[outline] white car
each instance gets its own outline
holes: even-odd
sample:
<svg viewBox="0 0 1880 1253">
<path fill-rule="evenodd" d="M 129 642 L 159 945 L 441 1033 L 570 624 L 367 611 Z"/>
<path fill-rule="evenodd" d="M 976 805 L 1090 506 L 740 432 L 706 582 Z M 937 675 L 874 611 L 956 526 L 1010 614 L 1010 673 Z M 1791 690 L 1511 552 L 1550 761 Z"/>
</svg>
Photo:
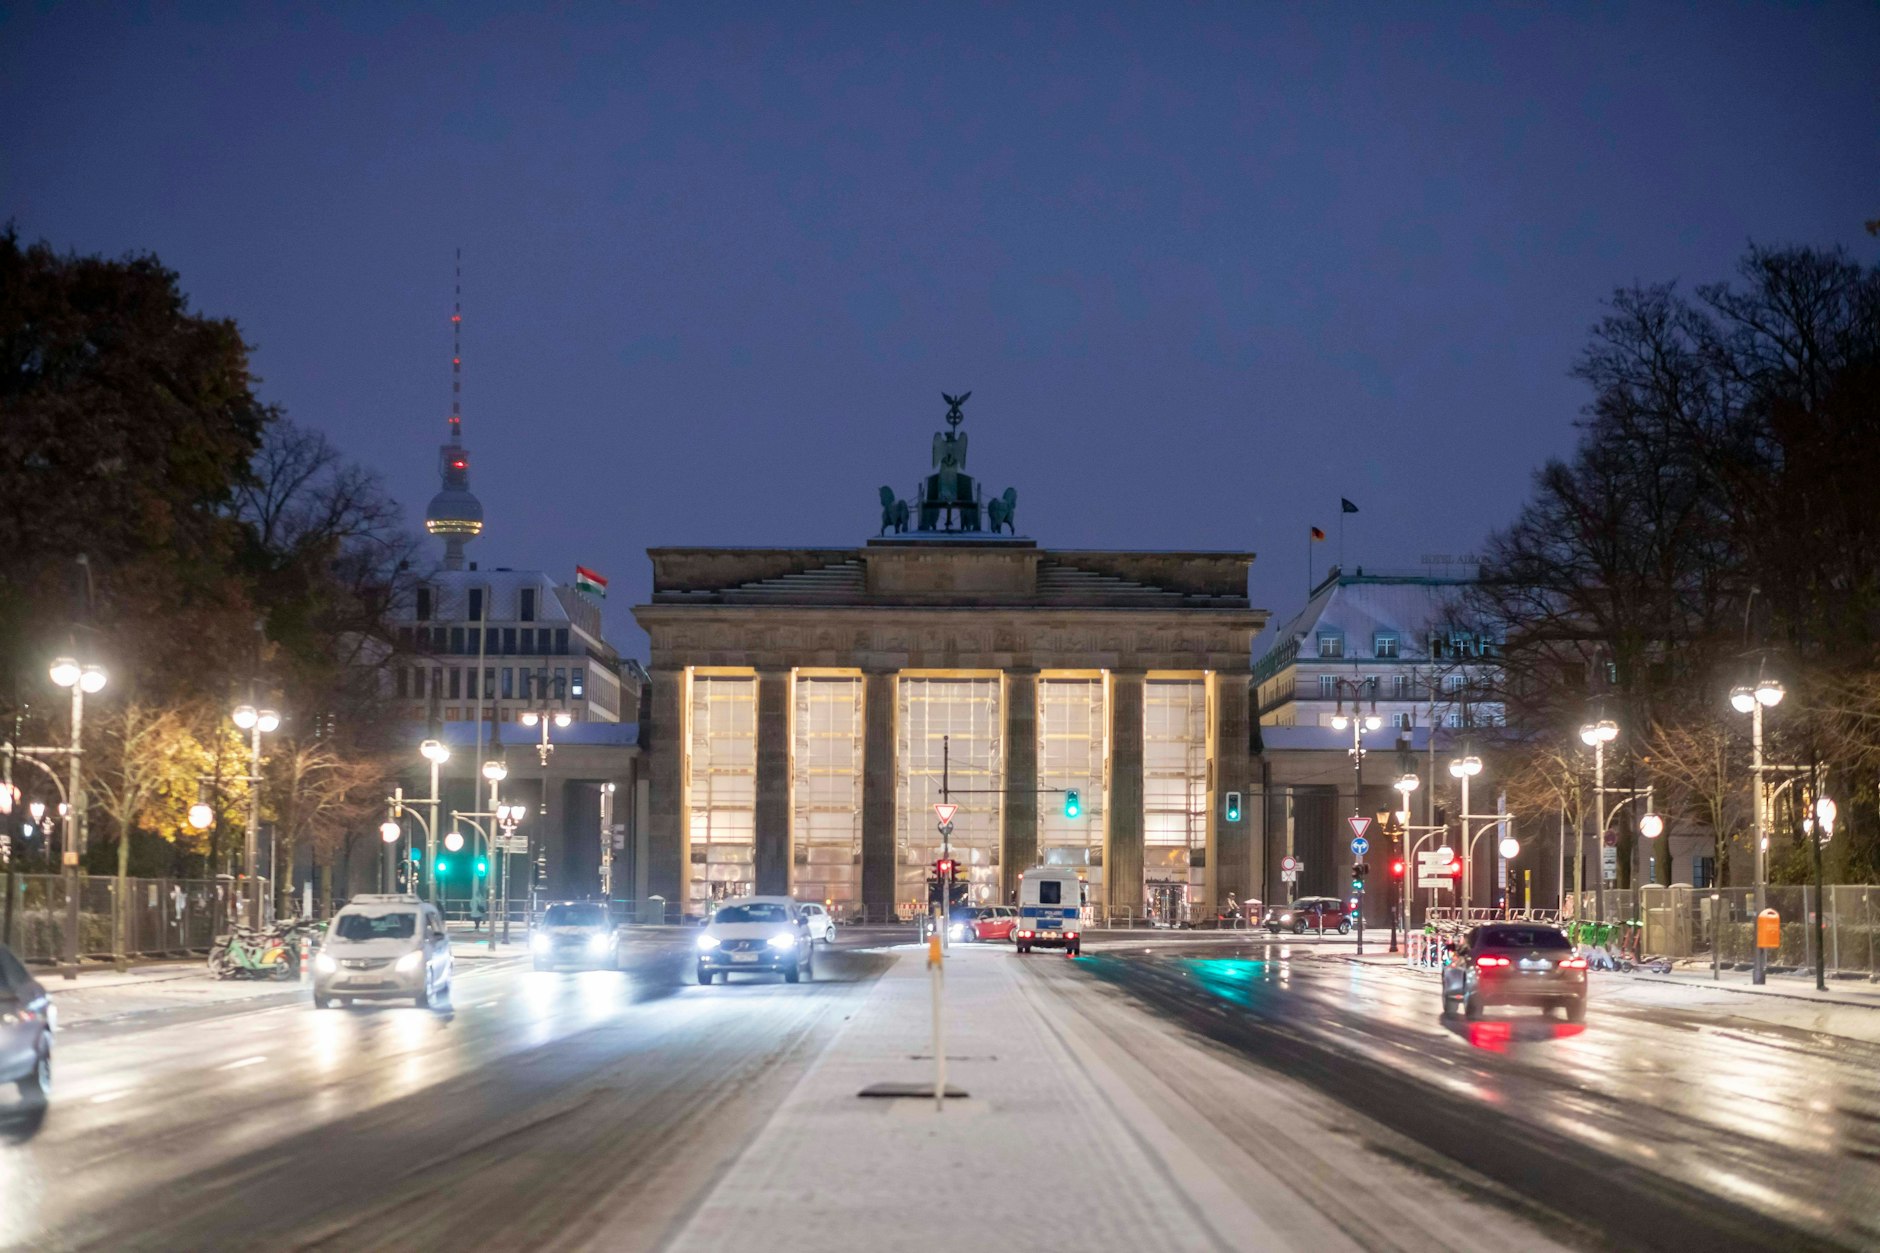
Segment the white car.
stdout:
<svg viewBox="0 0 1880 1253">
<path fill-rule="evenodd" d="M 412 999 L 419 1008 L 428 1007 L 450 988 L 454 965 L 444 922 L 436 907 L 410 895 L 368 894 L 354 897 L 333 919 L 313 964 L 313 993 L 316 1006 L 340 1007 L 355 999 Z"/>
<path fill-rule="evenodd" d="M 698 949 L 697 979 L 703 986 L 732 972 L 781 973 L 790 984 L 811 977 L 813 948 L 808 919 L 801 905 L 789 896 L 753 896 L 722 902 L 695 941 Z"/>
<path fill-rule="evenodd" d="M 823 905 L 818 903 L 803 903 L 800 908 L 807 921 L 809 934 L 812 940 L 831 947 L 836 941 L 836 922 Z"/>
</svg>

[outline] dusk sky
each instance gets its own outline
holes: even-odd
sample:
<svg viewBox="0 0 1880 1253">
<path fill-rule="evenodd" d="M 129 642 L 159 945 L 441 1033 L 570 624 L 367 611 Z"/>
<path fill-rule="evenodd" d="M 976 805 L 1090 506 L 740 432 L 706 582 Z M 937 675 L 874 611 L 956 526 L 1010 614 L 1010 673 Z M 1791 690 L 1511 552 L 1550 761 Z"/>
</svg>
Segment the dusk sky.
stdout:
<svg viewBox="0 0 1880 1253">
<path fill-rule="evenodd" d="M 1309 527 L 1332 533 L 1313 553 L 1320 572 L 1335 556 L 1341 495 L 1362 508 L 1347 520 L 1347 565 L 1412 568 L 1427 554 L 1467 554 L 1514 515 L 1541 460 L 1568 451 L 1585 390 L 1568 373 L 1606 294 L 1625 282 L 1725 278 L 1748 242 L 1843 245 L 1867 262 L 1880 252 L 1861 224 L 1880 215 L 1880 7 L 1701 4 L 1501 9 L 1435 5 L 587 5 L 558 16 L 507 16 L 493 6 L 34 5 L 0 5 L 0 114 L 8 119 L 0 208 L 26 238 L 81 252 L 153 251 L 178 272 L 197 309 L 237 319 L 254 347 L 263 396 L 381 470 L 416 525 L 431 494 L 450 401 L 451 251 L 464 249 L 464 429 L 489 526 L 469 557 L 569 577 L 578 561 L 612 578 L 607 621 L 624 652 L 643 652 L 629 609 L 647 594 L 649 545 L 856 545 L 876 533 L 882 484 L 910 493 L 944 412 L 939 393 L 970 390 L 971 470 L 991 493 L 1017 487 L 1019 530 L 1052 547 L 1251 549 L 1254 601 L 1284 619 L 1304 598 Z"/>
</svg>

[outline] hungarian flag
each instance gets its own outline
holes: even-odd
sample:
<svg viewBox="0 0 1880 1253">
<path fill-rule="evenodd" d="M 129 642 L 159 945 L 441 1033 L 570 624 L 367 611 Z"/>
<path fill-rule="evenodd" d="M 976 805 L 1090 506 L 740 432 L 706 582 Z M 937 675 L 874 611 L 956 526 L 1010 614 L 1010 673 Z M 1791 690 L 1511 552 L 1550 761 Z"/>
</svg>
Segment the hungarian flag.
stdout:
<svg viewBox="0 0 1880 1253">
<path fill-rule="evenodd" d="M 607 580 L 599 574 L 583 566 L 576 565 L 576 590 L 602 598 L 606 597 Z"/>
<path fill-rule="evenodd" d="M 1320 528 L 1315 526 L 1311 528 L 1311 539 L 1314 541 L 1323 541 L 1326 537 L 1326 533 Z"/>
</svg>

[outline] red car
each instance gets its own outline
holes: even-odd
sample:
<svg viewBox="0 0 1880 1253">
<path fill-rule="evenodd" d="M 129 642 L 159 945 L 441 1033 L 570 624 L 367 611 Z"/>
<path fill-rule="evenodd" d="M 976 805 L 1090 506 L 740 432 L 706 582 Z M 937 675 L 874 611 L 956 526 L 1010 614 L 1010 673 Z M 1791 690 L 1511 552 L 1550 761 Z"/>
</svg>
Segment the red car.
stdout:
<svg viewBox="0 0 1880 1253">
<path fill-rule="evenodd" d="M 1009 906 L 987 906 L 974 909 L 972 924 L 973 939 L 979 941 L 1012 941 L 1019 919 L 1017 908 Z"/>
</svg>

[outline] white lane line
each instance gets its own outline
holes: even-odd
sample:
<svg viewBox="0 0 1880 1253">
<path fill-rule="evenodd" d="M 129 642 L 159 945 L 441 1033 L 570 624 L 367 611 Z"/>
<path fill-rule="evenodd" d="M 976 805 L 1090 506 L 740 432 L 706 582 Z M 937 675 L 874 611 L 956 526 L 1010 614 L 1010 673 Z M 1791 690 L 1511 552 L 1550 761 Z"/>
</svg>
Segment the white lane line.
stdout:
<svg viewBox="0 0 1880 1253">
<path fill-rule="evenodd" d="M 256 1055 L 224 1064 L 216 1069 L 223 1071 L 234 1070 L 263 1063 L 269 1059 L 264 1055 Z"/>
<path fill-rule="evenodd" d="M 91 1103 L 98 1104 L 108 1103 L 130 1095 L 131 1089 L 123 1089 L 99 1094 L 91 1098 Z"/>
<path fill-rule="evenodd" d="M 500 1003 L 500 999 L 496 999 L 477 1003 L 471 1006 L 471 1008 L 483 1008 L 495 1006 Z"/>
</svg>

